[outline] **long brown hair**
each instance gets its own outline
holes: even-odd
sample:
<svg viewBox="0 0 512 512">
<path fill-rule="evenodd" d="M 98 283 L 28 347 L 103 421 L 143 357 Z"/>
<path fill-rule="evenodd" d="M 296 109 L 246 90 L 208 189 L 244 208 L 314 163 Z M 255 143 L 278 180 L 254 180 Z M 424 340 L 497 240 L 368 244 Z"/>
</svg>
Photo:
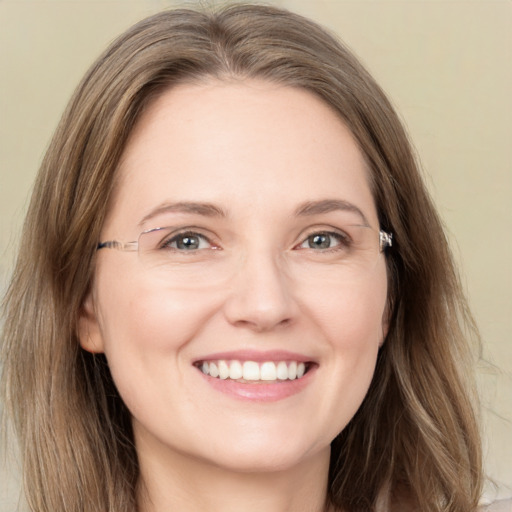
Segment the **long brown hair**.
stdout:
<svg viewBox="0 0 512 512">
<path fill-rule="evenodd" d="M 371 184 L 382 228 L 394 233 L 394 246 L 387 256 L 390 279 L 390 327 L 369 392 L 355 417 L 333 442 L 329 478 L 329 498 L 334 506 L 352 512 L 378 510 L 384 502 L 407 498 L 415 509 L 423 511 L 470 512 L 475 510 L 481 487 L 481 447 L 475 414 L 468 335 L 476 335 L 440 221 L 423 184 L 413 152 L 398 117 L 383 92 L 354 56 L 340 43 L 313 22 L 289 12 L 264 6 L 236 5 L 211 13 L 183 10 L 163 12 L 138 23 L 114 42 L 89 70 L 68 105 L 41 166 L 24 227 L 18 260 L 6 298 L 3 338 L 3 396 L 19 440 L 23 462 L 25 490 L 31 509 L 38 512 L 135 511 L 138 468 L 129 413 L 118 395 L 104 357 L 82 351 L 77 340 L 77 321 L 94 272 L 96 245 L 115 182 L 117 165 L 130 132 L 142 110 L 165 87 L 206 78 L 259 78 L 311 91 L 332 107 L 350 128 L 366 159 L 371 175 Z"/>
</svg>

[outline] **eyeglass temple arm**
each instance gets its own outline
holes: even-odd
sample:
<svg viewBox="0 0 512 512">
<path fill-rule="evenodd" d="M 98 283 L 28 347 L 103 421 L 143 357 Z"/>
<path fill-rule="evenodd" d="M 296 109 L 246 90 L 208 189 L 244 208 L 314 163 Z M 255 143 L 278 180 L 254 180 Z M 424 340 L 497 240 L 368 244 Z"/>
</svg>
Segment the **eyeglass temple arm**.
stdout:
<svg viewBox="0 0 512 512">
<path fill-rule="evenodd" d="M 384 251 L 387 247 L 392 247 L 393 243 L 393 234 L 382 230 L 380 230 L 379 233 L 379 240 L 380 252 Z"/>
<path fill-rule="evenodd" d="M 121 250 L 126 251 L 133 251 L 137 250 L 138 244 L 136 241 L 124 243 L 114 240 L 109 241 L 101 242 L 97 244 L 97 250 L 104 249 L 104 248 Z"/>
</svg>

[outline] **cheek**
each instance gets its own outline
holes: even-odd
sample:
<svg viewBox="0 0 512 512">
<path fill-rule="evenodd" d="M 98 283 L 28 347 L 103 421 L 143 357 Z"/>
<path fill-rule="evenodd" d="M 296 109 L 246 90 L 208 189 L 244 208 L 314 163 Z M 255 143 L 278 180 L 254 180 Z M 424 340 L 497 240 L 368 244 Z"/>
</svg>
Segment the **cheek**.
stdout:
<svg viewBox="0 0 512 512">
<path fill-rule="evenodd" d="M 332 434 L 337 435 L 350 421 L 360 407 L 367 393 L 374 375 L 377 358 L 382 338 L 382 316 L 384 308 L 383 301 L 375 301 L 366 297 L 359 297 L 360 300 L 355 300 L 346 304 L 343 314 L 338 311 L 336 322 L 331 322 L 330 330 L 325 333 L 330 338 L 331 346 L 332 367 L 331 374 L 333 376 L 331 384 L 333 397 L 327 406 L 331 409 L 332 417 L 335 418 Z M 330 311 L 330 318 L 335 317 L 336 311 Z"/>
<path fill-rule="evenodd" d="M 354 286 L 332 286 L 322 293 L 310 294 L 308 301 L 308 312 L 314 323 L 314 328 L 319 332 L 326 345 L 326 352 L 323 357 L 325 373 L 328 377 L 324 383 L 324 391 L 318 407 L 327 411 L 324 416 L 332 418 L 330 425 L 330 435 L 335 436 L 345 427 L 362 403 L 372 380 L 378 353 L 384 335 L 383 318 L 386 310 L 387 296 L 386 272 L 383 270 Z"/>
<path fill-rule="evenodd" d="M 153 283 L 142 276 L 141 278 L 102 279 L 97 291 L 98 314 L 107 350 L 114 349 L 116 345 L 124 345 L 124 349 L 129 345 L 160 350 L 175 349 L 194 335 L 195 330 L 199 328 L 202 319 L 207 318 L 212 307 L 212 297 L 206 294 L 177 289 L 157 283 Z M 135 272 L 124 271 L 116 273 L 134 276 Z"/>
<path fill-rule="evenodd" d="M 387 282 L 385 268 L 357 283 L 345 284 L 331 283 L 328 287 L 309 295 L 307 307 L 319 328 L 329 340 L 333 349 L 344 350 L 355 353 L 364 352 L 366 348 L 381 344 L 383 339 L 385 327 L 385 316 L 387 301 Z"/>
<path fill-rule="evenodd" d="M 332 343 L 351 350 L 359 350 L 365 342 L 372 343 L 380 339 L 382 332 L 382 321 L 385 304 L 375 300 L 371 297 L 356 294 L 352 294 L 350 298 L 343 296 L 339 297 L 335 295 L 322 307 L 318 308 L 317 315 L 322 326 Z"/>
<path fill-rule="evenodd" d="M 158 386 L 158 381 L 168 377 L 169 365 L 173 366 L 174 375 L 178 377 L 185 371 L 183 365 L 186 358 L 180 357 L 217 309 L 215 297 L 210 293 L 179 289 L 151 282 L 151 280 L 136 277 L 136 273 L 120 266 L 107 275 L 99 275 L 96 297 L 98 315 L 105 353 L 115 382 L 121 392 L 127 388 L 127 395 L 122 397 L 129 403 L 130 396 L 152 386 Z M 136 385 L 141 389 L 137 391 L 133 389 Z"/>
<path fill-rule="evenodd" d="M 134 278 L 115 281 L 110 279 L 104 280 L 97 291 L 99 320 L 104 344 L 104 350 L 113 379 L 123 400 L 135 418 L 146 418 L 148 412 L 175 405 L 173 401 L 178 398 L 161 394 L 162 388 L 173 389 L 184 389 L 190 358 L 186 356 L 192 341 L 204 327 L 217 309 L 215 299 L 212 294 L 152 286 L 147 281 Z M 162 396 L 166 397 L 167 402 L 162 402 Z"/>
<path fill-rule="evenodd" d="M 323 312 L 319 321 L 323 325 L 324 335 L 329 340 L 330 348 L 339 375 L 344 377 L 356 384 L 360 382 L 362 386 L 369 384 L 373 375 L 377 354 L 383 338 L 383 328 L 382 321 L 385 308 L 385 297 L 379 297 L 368 291 L 350 294 L 350 299 L 344 295 L 337 297 L 335 295 Z"/>
</svg>

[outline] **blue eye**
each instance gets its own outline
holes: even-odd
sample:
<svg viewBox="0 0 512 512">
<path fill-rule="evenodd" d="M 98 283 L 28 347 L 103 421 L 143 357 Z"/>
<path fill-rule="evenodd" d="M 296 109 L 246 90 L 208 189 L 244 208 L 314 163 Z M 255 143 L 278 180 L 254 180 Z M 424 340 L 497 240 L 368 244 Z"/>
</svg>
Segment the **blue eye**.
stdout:
<svg viewBox="0 0 512 512">
<path fill-rule="evenodd" d="M 168 248 L 177 250 L 182 251 L 192 251 L 211 248 L 211 244 L 209 240 L 204 236 L 200 234 L 192 232 L 185 232 L 174 236 L 166 241 L 162 244 L 162 248 Z"/>
<path fill-rule="evenodd" d="M 311 249 L 324 250 L 331 249 L 337 247 L 341 245 L 347 245 L 348 241 L 341 234 L 330 232 L 318 232 L 310 235 L 299 245 L 299 248 L 306 249 Z"/>
</svg>

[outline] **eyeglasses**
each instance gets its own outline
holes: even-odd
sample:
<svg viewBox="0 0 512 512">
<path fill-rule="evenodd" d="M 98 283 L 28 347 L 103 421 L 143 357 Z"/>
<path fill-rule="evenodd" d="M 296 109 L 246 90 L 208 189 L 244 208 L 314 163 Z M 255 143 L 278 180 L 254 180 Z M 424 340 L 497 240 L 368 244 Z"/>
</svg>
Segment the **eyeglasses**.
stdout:
<svg viewBox="0 0 512 512">
<path fill-rule="evenodd" d="M 99 242 L 97 249 L 112 249 L 137 252 L 141 265 L 155 275 L 172 274 L 172 283 L 179 284 L 180 278 L 191 285 L 197 281 L 218 280 L 232 269 L 236 260 L 229 256 L 236 252 L 231 246 L 224 247 L 209 231 L 193 227 L 177 229 L 176 227 L 158 227 L 143 231 L 136 241 L 124 242 L 113 240 Z M 294 266 L 303 264 L 308 275 L 312 277 L 330 273 L 331 279 L 337 272 L 343 280 L 354 280 L 370 273 L 378 260 L 378 256 L 393 245 L 393 234 L 382 230 L 378 231 L 363 225 L 349 225 L 339 229 L 317 229 L 305 233 L 301 241 L 291 248 L 290 260 Z"/>
</svg>

